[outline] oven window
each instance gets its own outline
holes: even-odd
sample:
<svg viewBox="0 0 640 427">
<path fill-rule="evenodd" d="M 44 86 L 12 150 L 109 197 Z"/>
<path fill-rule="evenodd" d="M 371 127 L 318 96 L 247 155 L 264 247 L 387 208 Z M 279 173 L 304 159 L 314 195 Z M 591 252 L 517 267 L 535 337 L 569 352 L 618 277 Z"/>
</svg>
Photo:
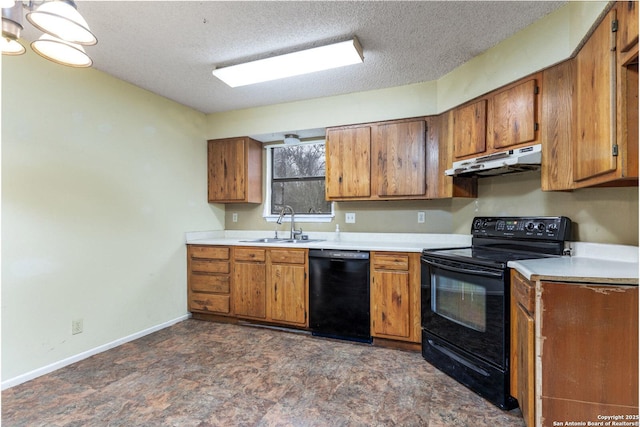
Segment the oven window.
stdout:
<svg viewBox="0 0 640 427">
<path fill-rule="evenodd" d="M 472 284 L 472 283 L 441 275 L 431 274 L 432 285 L 432 292 L 431 305 L 432 311 L 452 321 L 477 331 L 482 332 L 486 332 L 486 292 L 485 287 Z"/>
</svg>

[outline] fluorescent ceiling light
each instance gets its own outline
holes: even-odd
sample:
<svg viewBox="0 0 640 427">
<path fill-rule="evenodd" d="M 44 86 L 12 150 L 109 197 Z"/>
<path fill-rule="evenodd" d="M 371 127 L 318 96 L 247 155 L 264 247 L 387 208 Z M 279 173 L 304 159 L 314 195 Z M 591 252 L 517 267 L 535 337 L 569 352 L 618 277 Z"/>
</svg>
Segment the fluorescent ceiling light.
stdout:
<svg viewBox="0 0 640 427">
<path fill-rule="evenodd" d="M 213 75 L 232 87 L 242 86 L 320 71 L 363 62 L 362 49 L 356 37 L 350 40 L 333 44 L 296 52 L 213 70 Z"/>
</svg>

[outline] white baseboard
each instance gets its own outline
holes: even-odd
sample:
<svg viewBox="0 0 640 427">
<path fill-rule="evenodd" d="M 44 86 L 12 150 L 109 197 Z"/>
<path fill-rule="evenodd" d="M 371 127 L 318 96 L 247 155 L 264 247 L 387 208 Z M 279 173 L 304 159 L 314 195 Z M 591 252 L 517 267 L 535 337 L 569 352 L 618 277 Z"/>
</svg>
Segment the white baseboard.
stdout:
<svg viewBox="0 0 640 427">
<path fill-rule="evenodd" d="M 97 354 L 111 349 L 173 325 L 189 318 L 191 314 L 187 314 L 177 318 L 152 327 L 108 343 L 56 362 L 7 380 L 1 382 L 1 391 L 23 383 L 54 371 Z"/>
</svg>

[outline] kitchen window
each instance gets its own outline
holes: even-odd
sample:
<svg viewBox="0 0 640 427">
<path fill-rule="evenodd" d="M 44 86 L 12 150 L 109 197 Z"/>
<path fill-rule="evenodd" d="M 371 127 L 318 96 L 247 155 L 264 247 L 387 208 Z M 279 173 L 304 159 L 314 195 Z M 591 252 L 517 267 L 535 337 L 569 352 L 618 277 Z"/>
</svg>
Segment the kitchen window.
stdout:
<svg viewBox="0 0 640 427">
<path fill-rule="evenodd" d="M 329 222 L 333 217 L 333 204 L 325 199 L 325 140 L 316 140 L 299 144 L 267 146 L 267 201 L 265 205 L 264 215 L 267 221 L 276 221 L 284 205 L 292 206 L 296 216 L 296 222 Z M 289 214 L 284 219 L 289 220 Z"/>
</svg>

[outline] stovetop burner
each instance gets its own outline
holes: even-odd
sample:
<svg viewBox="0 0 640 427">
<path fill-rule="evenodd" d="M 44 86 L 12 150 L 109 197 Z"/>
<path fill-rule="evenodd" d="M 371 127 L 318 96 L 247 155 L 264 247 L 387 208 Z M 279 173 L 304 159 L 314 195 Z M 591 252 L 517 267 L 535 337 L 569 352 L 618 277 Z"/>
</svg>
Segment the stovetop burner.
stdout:
<svg viewBox="0 0 640 427">
<path fill-rule="evenodd" d="M 471 262 L 505 269 L 508 261 L 542 258 L 562 255 L 564 250 L 564 242 L 569 239 L 571 231 L 571 221 L 565 217 L 475 217 L 471 225 L 472 246 L 468 247 L 437 249 L 423 249 L 423 256 L 452 259 L 462 262 Z"/>
</svg>

